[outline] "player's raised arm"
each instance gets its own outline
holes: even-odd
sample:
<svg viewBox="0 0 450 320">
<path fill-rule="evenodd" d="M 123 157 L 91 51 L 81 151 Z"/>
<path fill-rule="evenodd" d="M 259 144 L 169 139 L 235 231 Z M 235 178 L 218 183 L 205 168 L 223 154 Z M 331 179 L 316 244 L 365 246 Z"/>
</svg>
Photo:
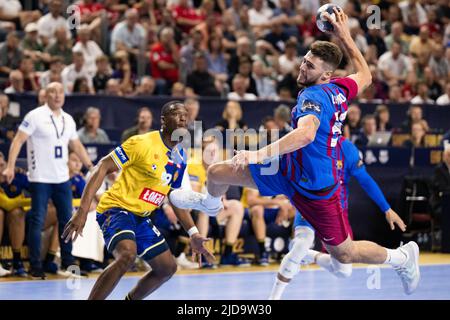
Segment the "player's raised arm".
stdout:
<svg viewBox="0 0 450 320">
<path fill-rule="evenodd" d="M 73 240 L 76 240 L 79 234 L 81 234 L 84 227 L 91 203 L 107 175 L 113 172 L 118 171 L 118 167 L 111 157 L 108 155 L 99 161 L 99 163 L 92 169 L 92 173 L 87 182 L 81 198 L 80 207 L 67 224 L 61 237 L 63 239 L 67 242 L 74 236 Z"/>
<path fill-rule="evenodd" d="M 350 61 L 352 62 L 355 70 L 354 74 L 349 75 L 349 78 L 353 79 L 358 85 L 358 95 L 362 92 L 371 84 L 372 80 L 370 69 L 364 57 L 356 45 L 351 36 L 348 25 L 348 17 L 342 9 L 334 8 L 336 20 L 332 19 L 328 13 L 324 13 L 324 17 L 333 25 L 334 29 L 332 33 L 341 41 Z"/>
</svg>

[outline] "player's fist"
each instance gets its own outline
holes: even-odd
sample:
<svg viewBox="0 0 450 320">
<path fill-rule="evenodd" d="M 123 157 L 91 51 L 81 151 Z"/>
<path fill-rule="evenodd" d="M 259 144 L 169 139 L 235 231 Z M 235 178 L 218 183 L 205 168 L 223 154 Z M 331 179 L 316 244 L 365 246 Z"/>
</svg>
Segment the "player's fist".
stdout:
<svg viewBox="0 0 450 320">
<path fill-rule="evenodd" d="M 328 32 L 332 34 L 333 34 L 340 39 L 343 39 L 347 37 L 351 37 L 348 25 L 348 17 L 345 13 L 342 8 L 338 7 L 333 7 L 334 16 L 334 20 L 333 18 L 328 12 L 324 12 L 322 16 L 325 19 L 333 26 L 333 30 Z"/>
</svg>

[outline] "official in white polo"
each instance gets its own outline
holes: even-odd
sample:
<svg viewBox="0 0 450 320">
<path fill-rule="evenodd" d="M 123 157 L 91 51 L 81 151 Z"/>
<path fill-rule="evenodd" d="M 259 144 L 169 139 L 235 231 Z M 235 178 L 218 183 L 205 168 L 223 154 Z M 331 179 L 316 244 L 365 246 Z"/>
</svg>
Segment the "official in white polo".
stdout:
<svg viewBox="0 0 450 320">
<path fill-rule="evenodd" d="M 62 234 L 65 224 L 70 220 L 72 211 L 72 197 L 71 184 L 69 179 L 68 158 L 68 146 L 76 153 L 87 168 L 92 168 L 92 163 L 84 147 L 78 138 L 75 123 L 72 116 L 62 110 L 65 100 L 63 84 L 52 82 L 46 88 L 47 103 L 31 111 L 25 116 L 11 145 L 9 155 L 7 167 L 3 173 L 9 183 L 14 177 L 14 169 L 17 157 L 23 144 L 27 140 L 27 158 L 32 202 L 31 215 L 29 216 L 27 237 L 29 249 L 30 267 L 30 275 L 34 278 L 45 279 L 45 275 L 40 257 L 41 241 L 41 232 L 47 211 L 47 205 L 50 198 L 57 209 L 60 236 Z M 72 254 L 72 244 L 61 241 L 60 245 L 61 249 L 62 269 L 69 267 L 74 261 Z"/>
</svg>

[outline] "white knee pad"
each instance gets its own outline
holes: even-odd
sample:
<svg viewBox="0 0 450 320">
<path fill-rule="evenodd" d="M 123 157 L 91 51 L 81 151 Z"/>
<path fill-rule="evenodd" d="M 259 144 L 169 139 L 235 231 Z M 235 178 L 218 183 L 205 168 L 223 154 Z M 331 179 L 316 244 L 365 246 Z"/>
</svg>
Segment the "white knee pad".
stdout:
<svg viewBox="0 0 450 320">
<path fill-rule="evenodd" d="M 333 270 L 332 272 L 336 277 L 341 278 L 347 278 L 351 276 L 352 272 L 352 264 L 345 264 L 341 263 L 336 259 L 332 257 L 331 258 L 331 262 Z"/>
<path fill-rule="evenodd" d="M 291 244 L 289 253 L 284 257 L 280 265 L 280 269 L 279 273 L 285 278 L 292 279 L 299 271 L 300 267 L 300 263 L 307 253 L 309 248 L 311 247 L 314 241 L 314 232 L 309 228 L 305 228 L 301 227 L 296 229 L 295 234 L 296 235 Z"/>
</svg>

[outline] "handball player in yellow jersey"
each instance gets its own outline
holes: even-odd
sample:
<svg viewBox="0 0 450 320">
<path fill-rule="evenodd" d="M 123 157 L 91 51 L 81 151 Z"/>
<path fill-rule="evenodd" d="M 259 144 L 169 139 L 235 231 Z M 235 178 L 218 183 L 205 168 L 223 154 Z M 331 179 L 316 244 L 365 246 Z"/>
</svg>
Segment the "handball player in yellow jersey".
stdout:
<svg viewBox="0 0 450 320">
<path fill-rule="evenodd" d="M 116 259 L 102 273 L 97 280 L 88 299 L 104 299 L 110 294 L 121 278 L 139 256 L 150 264 L 152 270 L 146 274 L 128 294 L 125 299 L 134 300 L 143 299 L 172 277 L 176 271 L 177 265 L 164 238 L 148 217 L 152 211 L 162 205 L 165 198 L 172 189 L 190 186 L 186 168 L 187 161 L 186 154 L 179 141 L 173 141 L 172 136 L 175 130 L 183 132 L 186 127 L 187 111 L 181 101 L 171 101 L 163 106 L 161 112 L 161 130 L 131 137 L 102 159 L 95 167 L 82 195 L 80 207 L 66 226 L 62 237 L 67 241 L 81 235 L 91 202 L 106 176 L 114 171 L 123 170 L 113 185 L 101 198 L 97 208 L 97 220 L 102 230 L 106 246 Z M 173 208 L 184 229 L 188 232 L 193 253 L 199 255 L 203 254 L 210 263 L 215 257 L 204 247 L 204 243 L 209 240 L 198 233 L 189 211 Z"/>
</svg>

